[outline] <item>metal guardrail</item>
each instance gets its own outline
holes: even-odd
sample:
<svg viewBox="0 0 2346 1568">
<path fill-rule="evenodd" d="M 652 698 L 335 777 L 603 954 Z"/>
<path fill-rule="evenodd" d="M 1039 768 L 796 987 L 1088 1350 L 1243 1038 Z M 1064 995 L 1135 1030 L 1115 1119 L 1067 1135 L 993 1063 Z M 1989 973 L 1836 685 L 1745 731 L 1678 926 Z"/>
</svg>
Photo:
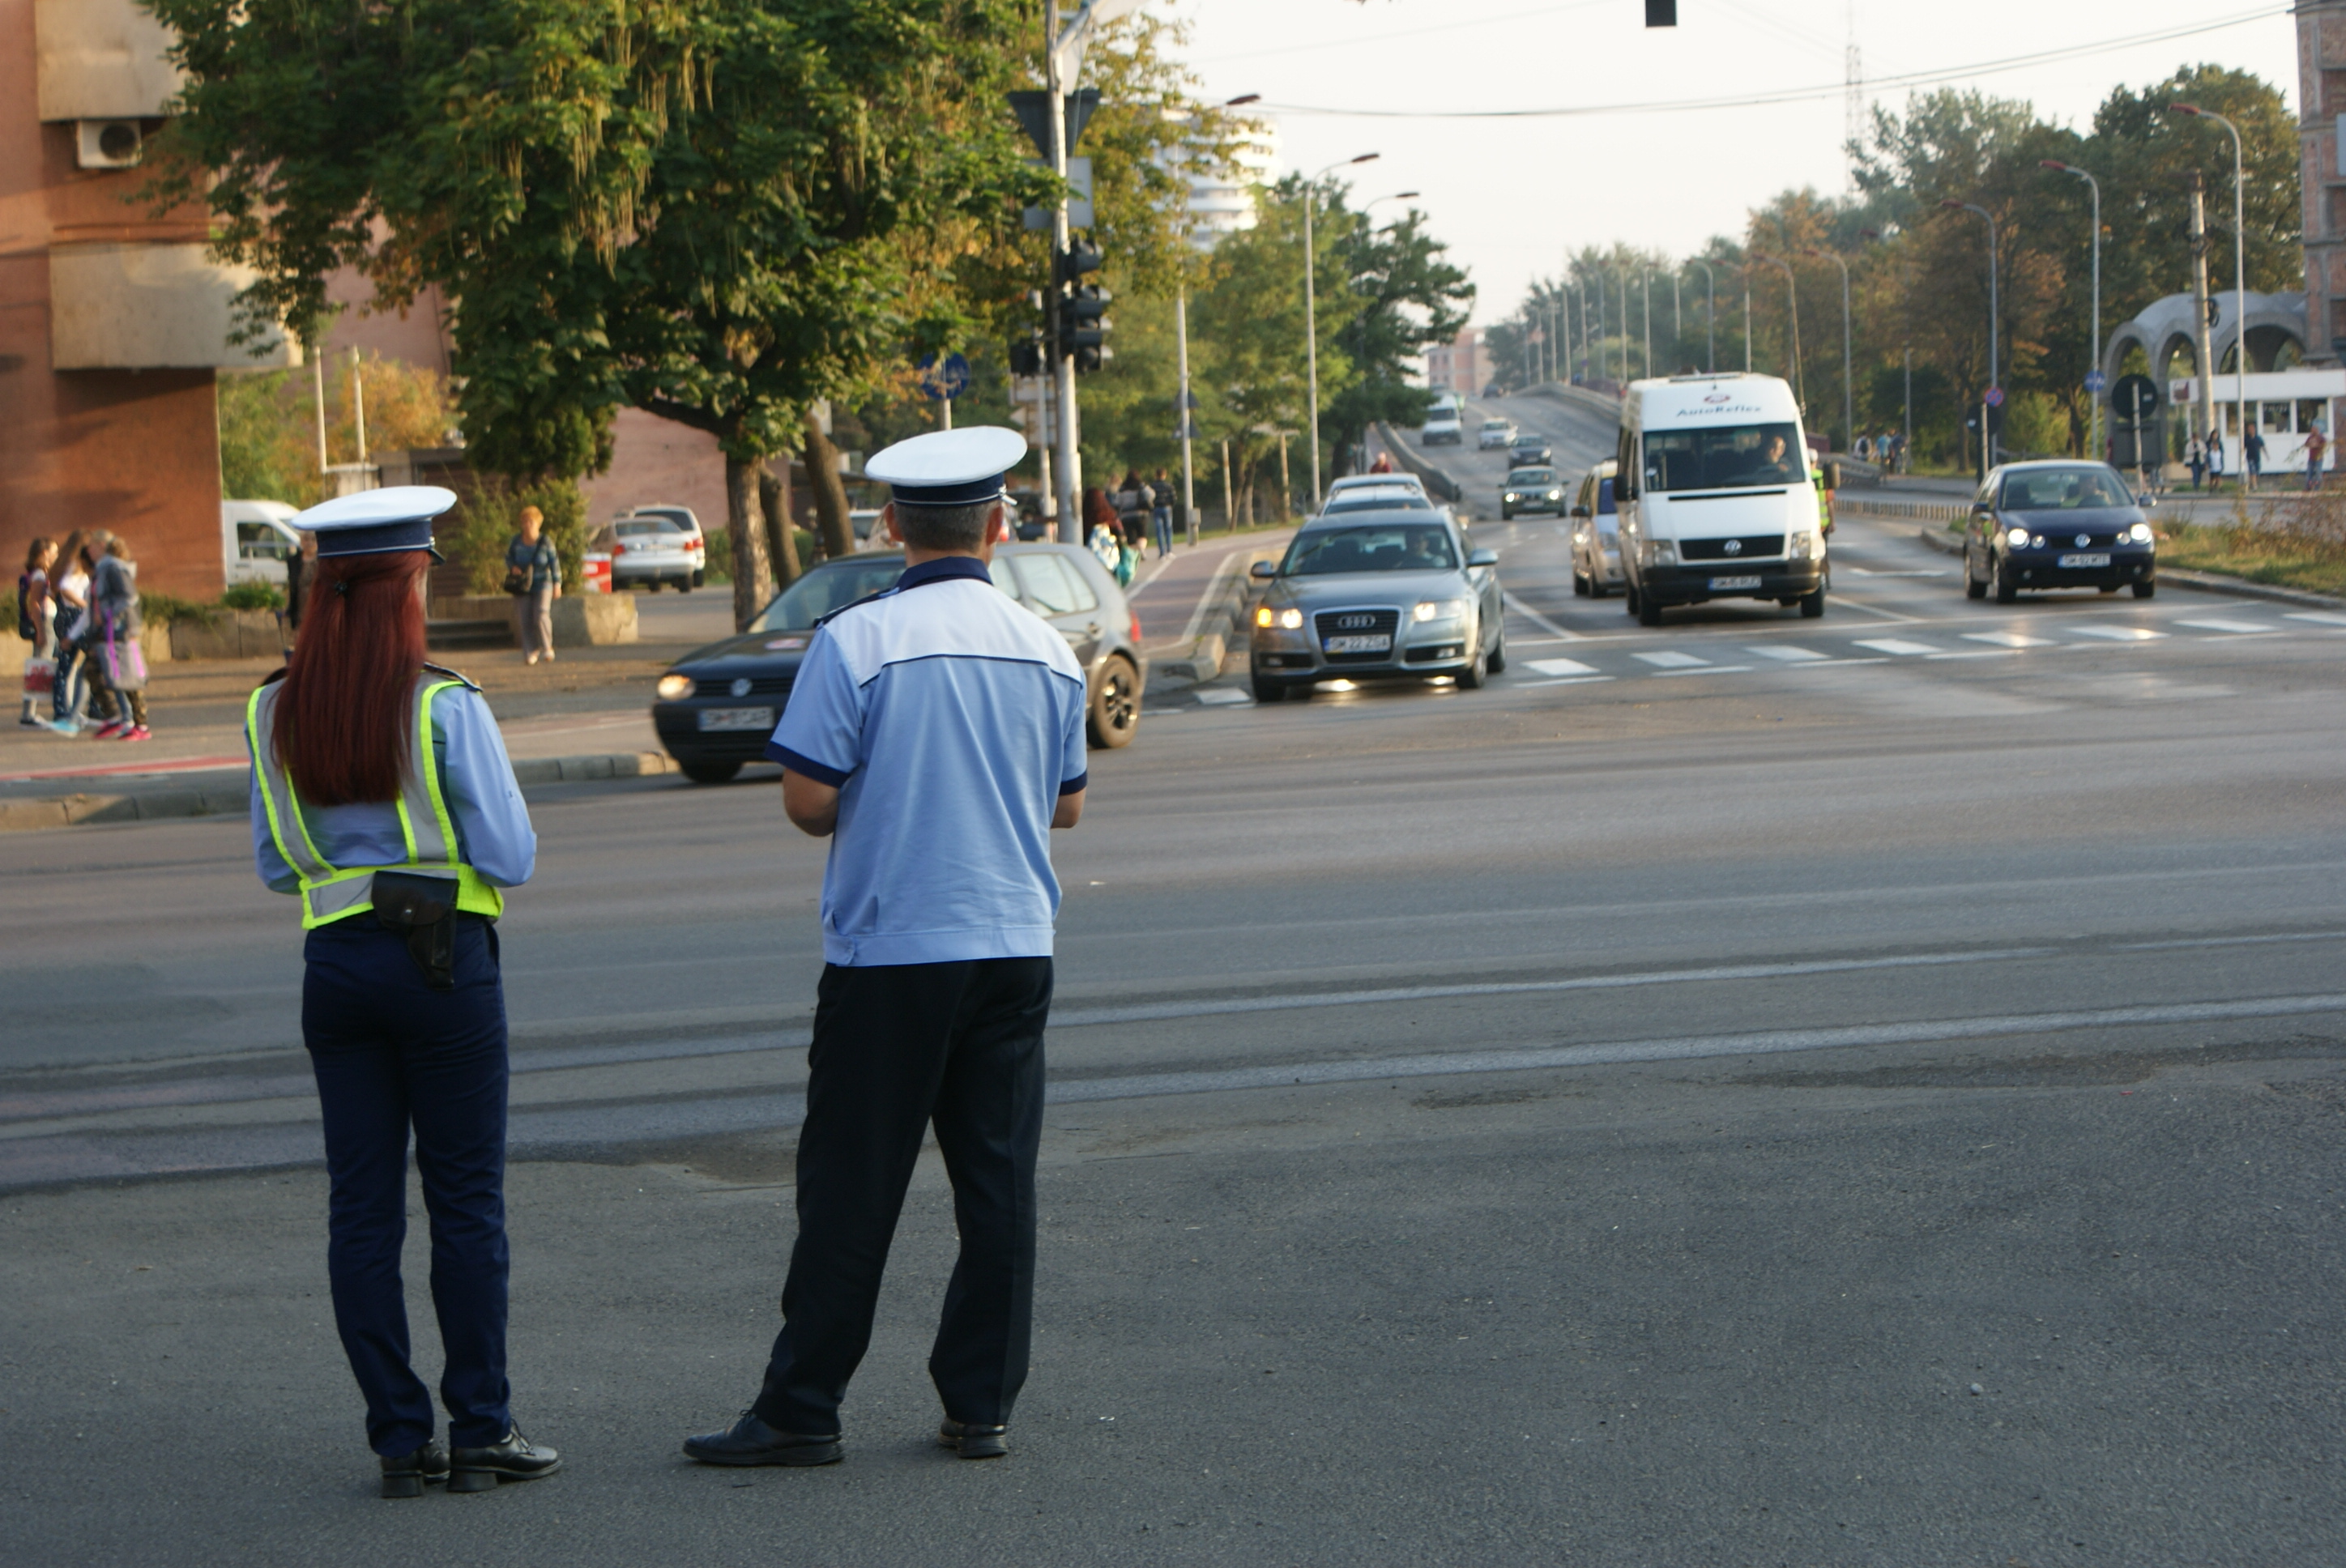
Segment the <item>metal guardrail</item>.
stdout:
<svg viewBox="0 0 2346 1568">
<path fill-rule="evenodd" d="M 1834 505 L 1841 513 L 1952 524 L 1960 521 L 1967 514 L 1967 507 L 1962 504 L 1892 500 L 1871 494 L 1862 494 L 1844 489 L 1835 494 Z"/>
</svg>

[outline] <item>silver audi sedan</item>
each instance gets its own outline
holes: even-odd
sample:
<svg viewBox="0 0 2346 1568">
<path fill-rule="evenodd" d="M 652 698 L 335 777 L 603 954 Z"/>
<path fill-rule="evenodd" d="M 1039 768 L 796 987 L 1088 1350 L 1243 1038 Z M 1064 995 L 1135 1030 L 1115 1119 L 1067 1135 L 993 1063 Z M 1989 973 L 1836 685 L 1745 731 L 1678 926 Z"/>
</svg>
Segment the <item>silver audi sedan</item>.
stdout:
<svg viewBox="0 0 2346 1568">
<path fill-rule="evenodd" d="M 1322 516 L 1298 532 L 1280 563 L 1258 562 L 1251 571 L 1267 585 L 1253 617 L 1250 667 L 1254 697 L 1264 704 L 1311 693 L 1315 683 L 1331 679 L 1449 678 L 1471 690 L 1504 667 L 1503 603 L 1494 552 L 1474 548 L 1463 525 L 1440 512 L 1398 510 Z"/>
</svg>

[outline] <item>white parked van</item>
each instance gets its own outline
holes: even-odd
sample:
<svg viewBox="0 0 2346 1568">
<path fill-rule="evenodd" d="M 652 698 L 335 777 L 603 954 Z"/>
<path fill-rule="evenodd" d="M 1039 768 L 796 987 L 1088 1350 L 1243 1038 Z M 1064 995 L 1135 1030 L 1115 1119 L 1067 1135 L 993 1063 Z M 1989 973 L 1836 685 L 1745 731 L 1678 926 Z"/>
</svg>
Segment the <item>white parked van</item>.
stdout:
<svg viewBox="0 0 2346 1568">
<path fill-rule="evenodd" d="M 1751 374 L 1723 374 L 1634 382 L 1626 392 L 1618 440 L 1616 497 L 1627 605 L 1645 626 L 1658 626 L 1663 608 L 1723 598 L 1772 599 L 1811 618 L 1823 615 L 1830 575 L 1819 477 L 1811 472 L 1797 401 L 1781 379 Z"/>
<path fill-rule="evenodd" d="M 281 502 L 260 500 L 224 500 L 221 504 L 221 529 L 225 580 L 230 585 L 260 580 L 284 589 L 288 581 L 286 560 L 300 550 L 300 534 L 289 525 L 299 509 Z"/>
</svg>

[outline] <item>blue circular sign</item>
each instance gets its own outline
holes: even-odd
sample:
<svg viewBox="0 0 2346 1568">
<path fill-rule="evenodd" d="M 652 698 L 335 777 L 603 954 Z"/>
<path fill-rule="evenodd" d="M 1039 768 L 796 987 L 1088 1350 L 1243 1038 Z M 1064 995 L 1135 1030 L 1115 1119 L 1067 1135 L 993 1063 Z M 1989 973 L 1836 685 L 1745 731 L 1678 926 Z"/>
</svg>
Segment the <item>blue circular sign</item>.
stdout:
<svg viewBox="0 0 2346 1568">
<path fill-rule="evenodd" d="M 1984 400 L 1990 407 L 2001 407 L 2004 401 L 2004 392 L 1999 387 L 1992 387 L 1985 392 Z"/>
<path fill-rule="evenodd" d="M 2084 389 L 2090 393 L 2098 395 L 2106 390 L 2108 384 L 2107 377 L 2101 372 L 2097 370 L 2089 372 L 2084 379 Z"/>
<path fill-rule="evenodd" d="M 946 356 L 941 363 L 934 354 L 924 356 L 919 362 L 921 385 L 925 396 L 932 401 L 950 401 L 963 395 L 969 387 L 971 377 L 969 362 L 963 354 L 956 352 Z"/>
</svg>

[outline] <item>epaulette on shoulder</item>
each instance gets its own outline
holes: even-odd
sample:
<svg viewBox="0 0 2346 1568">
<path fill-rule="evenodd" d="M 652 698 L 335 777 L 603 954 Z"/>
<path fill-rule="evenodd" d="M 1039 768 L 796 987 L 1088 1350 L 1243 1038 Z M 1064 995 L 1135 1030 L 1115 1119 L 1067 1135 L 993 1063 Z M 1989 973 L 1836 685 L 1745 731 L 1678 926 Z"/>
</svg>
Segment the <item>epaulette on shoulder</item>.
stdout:
<svg viewBox="0 0 2346 1568">
<path fill-rule="evenodd" d="M 852 602 L 820 617 L 814 624 L 815 629 L 820 629 L 840 616 L 852 610 L 885 598 L 892 596 L 900 591 L 896 586 L 891 585 Z"/>
<path fill-rule="evenodd" d="M 423 667 L 424 670 L 455 680 L 470 690 L 478 693 L 483 689 L 462 673 L 448 667 L 427 662 Z"/>
</svg>

